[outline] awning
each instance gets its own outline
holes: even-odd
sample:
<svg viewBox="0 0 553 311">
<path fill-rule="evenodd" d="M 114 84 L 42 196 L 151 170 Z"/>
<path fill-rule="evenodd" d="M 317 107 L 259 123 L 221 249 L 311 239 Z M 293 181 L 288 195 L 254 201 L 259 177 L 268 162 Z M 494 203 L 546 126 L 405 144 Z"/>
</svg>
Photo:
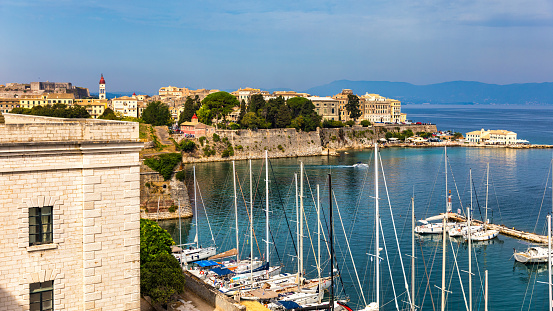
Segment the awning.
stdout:
<svg viewBox="0 0 553 311">
<path fill-rule="evenodd" d="M 293 301 L 277 301 L 288 310 L 300 308 L 300 305 Z"/>
<path fill-rule="evenodd" d="M 216 273 L 220 276 L 228 275 L 233 273 L 232 271 L 226 268 L 221 268 L 217 267 L 210 270 Z"/>
<path fill-rule="evenodd" d="M 203 267 L 207 267 L 219 265 L 220 264 L 214 261 L 208 260 L 201 260 L 196 262 L 195 262 L 198 266 Z"/>
</svg>

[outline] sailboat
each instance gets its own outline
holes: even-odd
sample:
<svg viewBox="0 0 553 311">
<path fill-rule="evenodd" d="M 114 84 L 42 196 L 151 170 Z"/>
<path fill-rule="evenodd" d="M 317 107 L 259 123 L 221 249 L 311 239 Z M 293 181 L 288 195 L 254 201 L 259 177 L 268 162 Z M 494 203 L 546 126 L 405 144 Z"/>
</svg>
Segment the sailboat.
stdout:
<svg viewBox="0 0 553 311">
<path fill-rule="evenodd" d="M 419 234 L 441 234 L 445 226 L 446 232 L 457 224 L 450 222 L 446 222 L 452 210 L 451 195 L 451 191 L 448 192 L 448 184 L 447 171 L 448 167 L 447 160 L 447 147 L 444 147 L 445 159 L 445 183 L 447 200 L 446 203 L 446 213 L 430 217 L 423 220 L 418 221 L 423 224 L 415 227 L 415 232 Z M 445 219 L 445 221 L 439 222 L 431 222 L 434 221 L 442 220 Z"/>
<path fill-rule="evenodd" d="M 481 226 L 474 226 L 477 228 L 470 227 L 470 239 L 473 241 L 486 241 L 495 238 L 499 235 L 499 230 L 491 229 L 488 228 L 487 225 L 489 221 L 488 216 L 488 200 L 489 178 L 489 164 L 488 162 L 487 167 L 486 195 L 485 218 L 485 223 Z M 471 209 L 472 207 L 472 187 L 471 189 Z M 465 234 L 465 237 L 469 235 Z"/>
<path fill-rule="evenodd" d="M 547 247 L 533 246 L 527 249 L 526 251 L 520 252 L 515 251 L 513 255 L 514 259 L 519 262 L 526 264 L 535 263 L 547 263 L 553 255 L 551 251 Z M 552 179 L 552 212 L 553 210 L 553 177 Z M 553 171 L 553 159 L 551 163 Z"/>
<path fill-rule="evenodd" d="M 198 221 L 199 215 L 198 216 L 197 194 L 196 190 L 197 185 L 196 176 L 195 166 L 193 167 L 194 185 L 194 203 L 195 207 L 194 211 L 195 225 L 195 238 L 193 243 L 191 243 L 180 245 L 174 249 L 177 251 L 172 254 L 180 261 L 181 265 L 186 265 L 192 262 L 202 260 L 215 255 L 216 253 L 216 247 L 201 247 L 199 243 Z M 188 248 L 182 248 L 182 247 L 188 245 Z"/>
</svg>

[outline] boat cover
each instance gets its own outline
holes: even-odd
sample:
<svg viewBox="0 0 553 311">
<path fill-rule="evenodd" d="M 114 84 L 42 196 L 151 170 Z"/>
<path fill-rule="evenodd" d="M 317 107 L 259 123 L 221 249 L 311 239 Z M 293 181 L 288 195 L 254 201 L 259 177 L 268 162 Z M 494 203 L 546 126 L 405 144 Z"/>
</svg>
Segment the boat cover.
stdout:
<svg viewBox="0 0 553 311">
<path fill-rule="evenodd" d="M 226 268 L 221 268 L 217 267 L 210 270 L 216 273 L 220 276 L 228 275 L 233 273 L 232 271 Z"/>
<path fill-rule="evenodd" d="M 300 308 L 300 305 L 293 301 L 277 301 L 288 310 Z"/>
<path fill-rule="evenodd" d="M 219 265 L 220 264 L 214 261 L 208 260 L 201 260 L 194 263 L 198 264 L 201 267 L 207 267 Z"/>
</svg>

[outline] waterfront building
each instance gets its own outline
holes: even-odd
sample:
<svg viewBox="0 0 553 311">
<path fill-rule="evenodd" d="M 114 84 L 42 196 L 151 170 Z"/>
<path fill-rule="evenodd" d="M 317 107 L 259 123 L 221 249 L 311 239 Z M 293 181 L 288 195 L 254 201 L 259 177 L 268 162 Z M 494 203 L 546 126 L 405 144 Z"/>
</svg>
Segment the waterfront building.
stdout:
<svg viewBox="0 0 553 311">
<path fill-rule="evenodd" d="M 465 136 L 467 141 L 472 143 L 483 144 L 500 144 L 504 145 L 515 144 L 517 143 L 517 135 L 515 132 L 504 130 L 486 130 L 482 129 L 478 131 L 467 132 Z"/>
<path fill-rule="evenodd" d="M 105 110 L 108 106 L 108 100 L 106 99 L 76 99 L 73 104 L 84 107 L 87 111 L 93 118 L 97 118 L 103 114 Z"/>
<path fill-rule="evenodd" d="M 15 98 L 0 98 L 0 113 L 7 113 L 11 111 L 12 109 L 21 107 L 20 106 L 20 102 L 19 99 Z"/>
<path fill-rule="evenodd" d="M 322 115 L 323 120 L 340 120 L 340 112 L 339 105 L 340 107 L 339 101 L 333 98 L 329 97 L 323 97 L 314 96 L 310 97 L 307 97 L 313 104 L 315 106 L 315 110 L 321 117 Z"/>
<path fill-rule="evenodd" d="M 105 80 L 103 76 L 103 74 L 101 74 L 101 78 L 99 82 L 99 99 L 101 100 L 106 99 L 106 93 L 105 88 L 106 84 Z"/>
<path fill-rule="evenodd" d="M 13 114 L 0 115 L 0 217 L 2 224 L 0 267 L 0 310 L 140 310 L 140 169 L 139 152 L 143 144 L 139 142 L 138 123 L 89 119 L 76 120 Z"/>
<path fill-rule="evenodd" d="M 198 118 L 197 118 L 196 114 L 194 114 L 190 122 L 185 122 L 181 123 L 180 128 L 184 135 L 185 134 L 189 135 L 193 137 L 210 136 L 214 134 L 215 132 L 215 127 L 209 126 L 205 124 L 199 122 Z"/>
<path fill-rule="evenodd" d="M 111 99 L 111 105 L 115 113 L 119 113 L 125 117 L 131 117 L 138 118 L 138 101 L 136 97 L 122 96 L 122 97 Z"/>
<path fill-rule="evenodd" d="M 392 109 L 391 102 L 384 97 L 377 94 L 371 94 L 367 93 L 364 95 L 360 96 L 360 104 L 362 112 L 361 120 L 367 120 L 372 123 L 383 123 L 392 122 Z"/>
</svg>

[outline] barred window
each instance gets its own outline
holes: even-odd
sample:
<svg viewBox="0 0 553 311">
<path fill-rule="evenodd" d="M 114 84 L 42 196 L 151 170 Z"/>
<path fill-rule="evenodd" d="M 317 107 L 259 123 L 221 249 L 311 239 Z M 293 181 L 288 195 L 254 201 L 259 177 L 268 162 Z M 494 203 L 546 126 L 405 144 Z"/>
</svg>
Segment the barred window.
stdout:
<svg viewBox="0 0 553 311">
<path fill-rule="evenodd" d="M 30 284 L 30 311 L 43 311 L 54 310 L 53 305 L 53 281 L 48 281 L 44 282 L 34 283 Z"/>
<path fill-rule="evenodd" d="M 43 207 L 35 207 L 29 208 L 29 246 L 35 245 L 53 243 L 53 233 L 52 214 L 53 206 L 45 206 Z"/>
</svg>

